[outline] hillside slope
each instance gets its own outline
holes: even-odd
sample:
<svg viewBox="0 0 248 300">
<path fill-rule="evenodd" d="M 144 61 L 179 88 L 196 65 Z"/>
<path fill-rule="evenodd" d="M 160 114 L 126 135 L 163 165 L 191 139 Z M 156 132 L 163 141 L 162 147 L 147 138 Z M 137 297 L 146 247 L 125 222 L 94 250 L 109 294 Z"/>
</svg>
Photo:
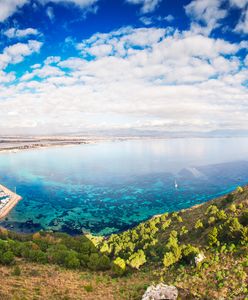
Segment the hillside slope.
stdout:
<svg viewBox="0 0 248 300">
<path fill-rule="evenodd" d="M 65 234 L 42 232 L 31 235 L 20 235 L 1 228 L 0 235 L 0 261 L 2 265 L 0 269 L 0 299 L 136 299 L 140 299 L 148 286 L 152 284 L 161 282 L 174 285 L 179 289 L 179 299 L 247 299 L 248 267 L 248 188 L 239 188 L 231 194 L 192 208 L 178 212 L 156 216 L 132 229 L 109 237 L 97 237 L 89 236 L 71 237 Z M 194 262 L 196 257 L 204 259 L 198 263 Z"/>
</svg>

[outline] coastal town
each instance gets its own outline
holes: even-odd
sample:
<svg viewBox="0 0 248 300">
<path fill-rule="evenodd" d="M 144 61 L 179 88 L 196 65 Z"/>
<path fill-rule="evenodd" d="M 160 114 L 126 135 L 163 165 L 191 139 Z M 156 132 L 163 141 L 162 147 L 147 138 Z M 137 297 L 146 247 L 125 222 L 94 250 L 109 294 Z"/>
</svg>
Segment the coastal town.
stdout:
<svg viewBox="0 0 248 300">
<path fill-rule="evenodd" d="M 0 219 L 1 219 L 8 215 L 8 214 L 22 198 L 22 197 L 13 192 L 4 186 L 2 185 L 0 185 Z"/>
</svg>

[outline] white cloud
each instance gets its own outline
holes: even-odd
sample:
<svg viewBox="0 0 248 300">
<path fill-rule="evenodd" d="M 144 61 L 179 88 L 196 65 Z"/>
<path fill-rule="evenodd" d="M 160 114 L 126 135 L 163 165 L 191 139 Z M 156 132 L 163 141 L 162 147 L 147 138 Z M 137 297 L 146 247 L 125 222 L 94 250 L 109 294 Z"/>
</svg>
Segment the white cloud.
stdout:
<svg viewBox="0 0 248 300">
<path fill-rule="evenodd" d="M 0 0 L 0 22 L 4 22 L 6 20 L 15 13 L 19 11 L 26 4 L 30 4 L 32 0 Z M 44 5 L 52 2 L 55 3 L 64 5 L 67 4 L 72 4 L 77 6 L 82 9 L 88 9 L 94 7 L 94 5 L 99 1 L 97 0 L 36 0 L 39 2 Z M 46 12 L 49 18 L 52 20 L 54 16 L 53 11 L 51 7 L 47 7 Z"/>
<path fill-rule="evenodd" d="M 38 30 L 33 28 L 19 29 L 15 28 L 11 28 L 7 30 L 3 33 L 9 38 L 22 38 L 27 37 L 31 35 L 38 35 L 40 34 Z"/>
<path fill-rule="evenodd" d="M 0 3 L 0 22 L 2 22 L 4 21 L 13 14 L 24 5 L 30 1 L 28 0 L 1 0 Z"/>
<path fill-rule="evenodd" d="M 172 32 L 161 28 L 143 28 L 135 29 L 128 27 L 109 33 L 93 35 L 90 39 L 82 41 L 78 46 L 82 57 L 72 57 L 65 60 L 55 57 L 48 57 L 44 62 L 43 66 L 38 65 L 9 88 L 0 82 L 0 98 L 7 100 L 0 102 L 0 129 L 8 128 L 14 132 L 18 129 L 28 132 L 45 132 L 51 130 L 55 132 L 72 131 L 88 131 L 104 129 L 109 130 L 130 129 L 145 130 L 184 130 L 203 131 L 227 128 L 247 128 L 247 118 L 248 112 L 247 105 L 248 97 L 247 88 L 244 84 L 248 76 L 248 71 L 242 68 L 246 62 L 238 57 L 237 53 L 245 44 L 233 44 L 224 40 L 211 38 L 191 31 L 180 32 L 176 30 Z M 36 116 L 34 123 L 32 118 Z M 15 114 L 7 115 L 11 112 Z"/>
<path fill-rule="evenodd" d="M 211 31 L 217 27 L 221 26 L 220 21 L 228 16 L 233 9 L 238 9 L 241 16 L 235 28 L 229 28 L 226 26 L 229 30 L 233 30 L 239 33 L 248 33 L 248 0 L 193 0 L 187 5 L 185 7 L 186 14 L 191 17 L 192 21 L 192 29 L 196 31 L 201 32 L 208 35 Z"/>
<path fill-rule="evenodd" d="M 168 22 L 172 22 L 174 19 L 175 18 L 171 15 L 166 15 L 168 16 L 164 17 L 164 20 Z"/>
<path fill-rule="evenodd" d="M 62 59 L 58 56 L 50 56 L 49 58 L 48 56 L 44 62 L 46 65 L 55 64 L 53 63 L 57 63 Z"/>
<path fill-rule="evenodd" d="M 187 5 L 185 7 L 186 14 L 190 16 L 193 20 L 194 21 L 199 21 L 201 22 L 211 30 L 217 26 L 218 26 L 218 21 L 221 19 L 225 18 L 227 15 L 227 10 L 221 8 L 223 3 L 223 0 L 193 0 Z"/>
<path fill-rule="evenodd" d="M 149 13 L 155 10 L 158 6 L 162 0 L 126 0 L 127 2 L 131 4 L 142 5 L 141 12 L 145 14 L 145 13 Z"/>
<path fill-rule="evenodd" d="M 230 1 L 230 5 L 235 6 L 239 8 L 243 8 L 248 4 L 248 0 L 228 0 Z"/>
<path fill-rule="evenodd" d="M 46 10 L 46 13 L 50 20 L 53 21 L 55 17 L 53 7 L 49 6 L 48 6 Z"/>
<path fill-rule="evenodd" d="M 87 8 L 97 3 L 99 1 L 97 0 L 38 0 L 40 3 L 45 4 L 50 3 L 65 4 L 73 4 L 79 6 L 81 8 Z"/>
<path fill-rule="evenodd" d="M 245 11 L 244 11 L 236 27 L 235 26 L 235 31 L 238 32 L 246 34 L 248 34 L 248 9 Z"/>
<path fill-rule="evenodd" d="M 4 69 L 8 64 L 15 64 L 20 62 L 24 60 L 25 57 L 31 55 L 31 54 L 39 52 L 40 49 L 42 45 L 42 43 L 38 41 L 34 40 L 30 40 L 26 43 L 19 43 L 6 47 L 0 55 L 0 69 Z"/>
</svg>

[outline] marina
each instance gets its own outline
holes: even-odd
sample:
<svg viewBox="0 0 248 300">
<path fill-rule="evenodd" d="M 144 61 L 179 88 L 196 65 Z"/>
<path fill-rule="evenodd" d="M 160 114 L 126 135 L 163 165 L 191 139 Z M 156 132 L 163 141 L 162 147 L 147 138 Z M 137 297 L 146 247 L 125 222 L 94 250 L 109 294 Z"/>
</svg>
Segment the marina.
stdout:
<svg viewBox="0 0 248 300">
<path fill-rule="evenodd" d="M 7 216 L 8 214 L 16 205 L 22 198 L 22 197 L 13 192 L 4 186 L 0 184 L 0 219 L 1 219 Z"/>
</svg>

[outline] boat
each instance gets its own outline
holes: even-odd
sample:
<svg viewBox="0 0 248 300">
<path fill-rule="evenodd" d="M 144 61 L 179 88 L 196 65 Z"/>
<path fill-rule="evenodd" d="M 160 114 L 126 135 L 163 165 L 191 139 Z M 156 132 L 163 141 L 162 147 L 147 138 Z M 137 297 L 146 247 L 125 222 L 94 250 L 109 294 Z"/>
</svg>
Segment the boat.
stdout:
<svg viewBox="0 0 248 300">
<path fill-rule="evenodd" d="M 176 179 L 174 185 L 175 185 L 175 189 L 178 189 L 178 185 Z"/>
</svg>

